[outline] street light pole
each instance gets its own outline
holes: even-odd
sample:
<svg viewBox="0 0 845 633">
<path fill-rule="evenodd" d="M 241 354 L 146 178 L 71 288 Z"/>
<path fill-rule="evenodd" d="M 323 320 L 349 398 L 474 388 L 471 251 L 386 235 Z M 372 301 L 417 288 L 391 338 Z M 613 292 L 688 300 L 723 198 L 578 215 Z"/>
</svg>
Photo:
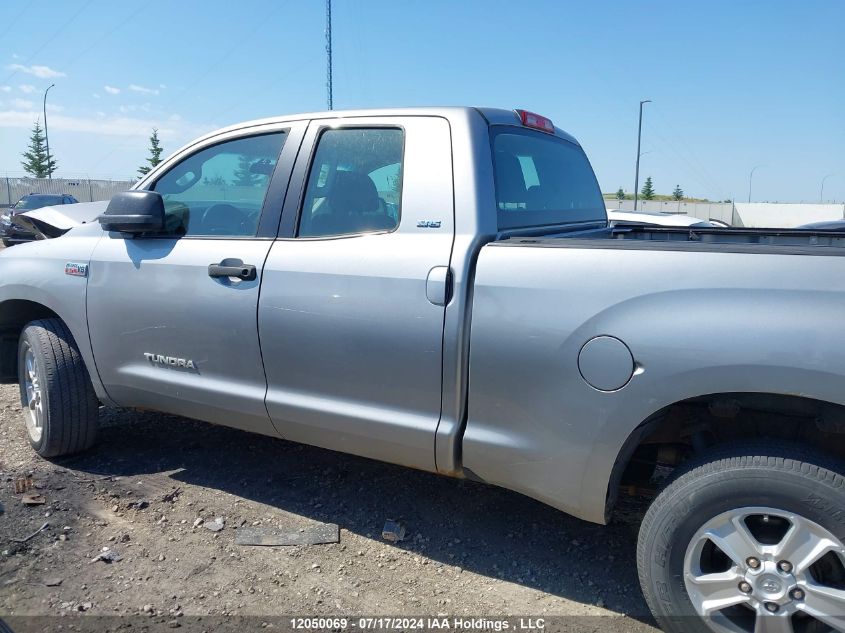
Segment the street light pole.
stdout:
<svg viewBox="0 0 845 633">
<path fill-rule="evenodd" d="M 830 173 L 826 175 L 822 179 L 821 183 L 820 194 L 819 202 L 823 204 L 823 196 L 824 184 L 827 178 L 835 174 L 831 173 Z"/>
<path fill-rule="evenodd" d="M 748 200 L 749 204 L 751 201 L 752 181 L 754 172 L 760 167 L 764 165 L 757 165 L 752 168 L 752 169 L 749 176 L 749 183 Z"/>
<path fill-rule="evenodd" d="M 47 120 L 46 109 L 46 103 L 47 95 L 50 89 L 56 85 L 52 83 L 45 91 L 44 95 L 43 104 L 43 111 L 45 126 L 45 137 L 47 153 L 47 161 L 48 179 L 51 179 L 52 175 L 51 160 L 49 146 L 49 141 Z"/>
<path fill-rule="evenodd" d="M 641 100 L 639 103 L 639 117 L 638 134 L 637 153 L 635 173 L 634 202 L 634 211 L 637 211 L 638 199 L 638 185 L 639 173 L 641 141 L 642 118 L 643 110 L 643 104 L 652 102 L 649 100 Z"/>
</svg>

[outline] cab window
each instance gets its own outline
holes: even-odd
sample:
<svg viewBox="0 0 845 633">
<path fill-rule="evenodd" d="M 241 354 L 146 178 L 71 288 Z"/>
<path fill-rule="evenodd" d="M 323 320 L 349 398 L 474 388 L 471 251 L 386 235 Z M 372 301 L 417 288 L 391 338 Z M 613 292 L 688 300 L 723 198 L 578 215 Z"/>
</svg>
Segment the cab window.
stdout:
<svg viewBox="0 0 845 633">
<path fill-rule="evenodd" d="M 492 128 L 492 141 L 499 230 L 580 222 L 606 220 L 605 205 L 595 176 L 583 149 L 574 143 L 545 133 L 510 127 Z"/>
<path fill-rule="evenodd" d="M 300 216 L 298 235 L 302 237 L 319 237 L 390 231 L 399 225 L 401 209 L 402 170 L 404 133 L 401 129 L 387 128 L 349 128 L 324 131 L 320 137 L 310 171 Z"/>
<path fill-rule="evenodd" d="M 268 187 L 286 136 L 284 131 L 228 141 L 203 149 L 180 162 L 159 178 L 150 189 L 163 195 L 166 217 L 165 234 L 177 236 L 254 236 L 257 232 L 262 207 Z"/>
</svg>

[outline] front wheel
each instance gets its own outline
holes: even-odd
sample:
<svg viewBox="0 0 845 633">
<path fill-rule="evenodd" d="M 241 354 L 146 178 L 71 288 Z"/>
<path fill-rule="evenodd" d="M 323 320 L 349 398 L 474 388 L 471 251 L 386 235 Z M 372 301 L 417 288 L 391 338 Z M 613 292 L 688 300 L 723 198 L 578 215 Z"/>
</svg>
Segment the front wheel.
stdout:
<svg viewBox="0 0 845 633">
<path fill-rule="evenodd" d="M 98 401 L 92 387 L 90 378 L 73 337 L 65 324 L 60 319 L 44 319 L 31 322 L 24 329 L 19 341 L 18 370 L 23 416 L 31 446 L 41 457 L 56 457 L 87 449 L 94 443 L 98 422 Z"/>
<path fill-rule="evenodd" d="M 709 459 L 689 466 L 655 499 L 641 526 L 638 544 L 638 564 L 641 586 L 650 608 L 664 630 L 679 633 L 715 631 L 719 633 L 808 632 L 845 631 L 845 481 L 840 464 L 830 459 L 789 445 L 761 445 L 715 454 Z"/>
</svg>

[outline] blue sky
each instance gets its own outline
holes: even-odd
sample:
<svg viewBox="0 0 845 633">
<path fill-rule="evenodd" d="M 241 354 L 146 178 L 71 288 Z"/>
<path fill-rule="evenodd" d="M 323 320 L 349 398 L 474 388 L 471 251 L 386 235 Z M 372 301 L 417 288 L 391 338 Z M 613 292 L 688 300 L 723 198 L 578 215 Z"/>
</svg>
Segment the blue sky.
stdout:
<svg viewBox="0 0 845 633">
<path fill-rule="evenodd" d="M 821 180 L 828 172 L 824 199 L 845 200 L 845 55 L 842 44 L 845 4 L 842 0 L 622 1 L 428 1 L 334 0 L 334 108 L 418 105 L 483 105 L 530 109 L 548 116 L 583 142 L 604 191 L 633 190 L 638 101 L 652 99 L 645 107 L 641 177 L 652 176 L 658 193 L 669 193 L 677 183 L 692 197 L 747 199 L 749 170 L 757 164 L 752 197 L 759 201 L 818 201 Z M 325 109 L 324 0 L 153 0 L 131 3 L 97 0 L 0 0 L 0 173 L 21 174 L 20 157 L 47 86 L 57 84 L 48 95 L 50 146 L 60 163 L 58 174 L 122 178 L 133 174 L 145 157 L 150 128 L 159 128 L 166 155 L 197 135 L 234 122 L 272 115 Z"/>
</svg>

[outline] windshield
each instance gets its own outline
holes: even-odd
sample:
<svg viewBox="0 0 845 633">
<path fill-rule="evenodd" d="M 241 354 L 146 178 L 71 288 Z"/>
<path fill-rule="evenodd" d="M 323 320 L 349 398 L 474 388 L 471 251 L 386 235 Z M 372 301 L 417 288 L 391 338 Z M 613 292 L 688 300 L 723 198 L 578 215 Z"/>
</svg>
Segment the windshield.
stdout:
<svg viewBox="0 0 845 633">
<path fill-rule="evenodd" d="M 578 145 L 555 136 L 531 130 L 511 127 L 492 128 L 493 157 L 499 229 L 524 228 L 587 221 L 606 221 L 606 212 L 601 192 L 586 155 Z"/>
<path fill-rule="evenodd" d="M 17 210 L 29 210 L 38 209 L 46 206 L 62 204 L 62 196 L 58 195 L 54 196 L 47 195 L 43 196 L 28 196 L 21 199 L 13 208 Z"/>
</svg>

